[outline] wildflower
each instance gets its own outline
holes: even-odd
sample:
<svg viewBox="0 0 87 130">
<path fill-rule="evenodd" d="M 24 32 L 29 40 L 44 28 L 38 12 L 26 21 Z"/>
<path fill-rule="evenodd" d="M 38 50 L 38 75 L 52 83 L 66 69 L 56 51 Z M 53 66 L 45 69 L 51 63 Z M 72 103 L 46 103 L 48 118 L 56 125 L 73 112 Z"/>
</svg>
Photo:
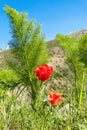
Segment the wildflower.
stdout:
<svg viewBox="0 0 87 130">
<path fill-rule="evenodd" d="M 53 68 L 52 67 L 47 65 L 48 64 L 43 64 L 42 66 L 38 66 L 37 69 L 36 67 L 34 71 L 39 80 L 43 81 L 48 80 L 51 75 L 53 71 Z"/>
<path fill-rule="evenodd" d="M 55 105 L 59 104 L 60 101 L 65 99 L 63 98 L 62 98 L 59 92 L 55 92 L 55 93 L 51 91 L 50 90 L 48 100 L 53 106 L 57 106 Z"/>
</svg>

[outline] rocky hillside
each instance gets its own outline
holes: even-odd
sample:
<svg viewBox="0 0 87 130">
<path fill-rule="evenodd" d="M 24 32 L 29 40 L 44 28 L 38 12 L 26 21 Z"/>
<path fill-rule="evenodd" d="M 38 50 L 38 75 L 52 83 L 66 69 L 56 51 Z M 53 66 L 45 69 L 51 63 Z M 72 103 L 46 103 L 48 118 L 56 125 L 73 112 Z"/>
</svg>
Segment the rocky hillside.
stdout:
<svg viewBox="0 0 87 130">
<path fill-rule="evenodd" d="M 62 86 L 63 88 L 63 90 L 68 89 L 70 89 L 68 88 L 72 85 L 70 84 L 74 82 L 72 81 L 73 77 L 73 74 L 70 69 L 66 62 L 65 61 L 66 58 L 63 52 L 63 51 L 59 46 L 57 41 L 55 40 L 47 42 L 48 52 L 51 57 L 51 59 L 49 63 L 49 65 L 53 66 L 54 70 L 53 78 L 52 79 L 49 83 L 49 86 L 52 86 L 53 88 L 58 87 L 56 88 L 61 89 Z"/>
<path fill-rule="evenodd" d="M 58 42 L 56 40 L 52 40 L 47 42 L 48 53 L 51 58 L 50 59 L 49 65 L 52 65 L 54 69 L 54 73 L 52 79 L 53 80 L 49 80 L 51 81 L 47 83 L 48 86 L 57 87 L 59 90 L 62 86 L 64 91 L 64 88 L 67 89 L 69 89 L 69 88 L 73 82 L 72 79 L 73 81 L 73 74 L 69 67 L 66 63 L 65 60 L 66 58 L 62 50 L 58 45 Z M 13 60 L 14 60 L 14 59 L 11 54 L 11 51 L 2 51 L 4 52 L 0 52 L 0 69 L 4 69 L 6 68 L 4 64 L 4 62 L 6 58 L 7 57 L 8 57 Z M 70 33 L 69 36 L 71 37 L 75 37 L 73 38 L 79 37 L 79 36 L 87 33 L 87 28 L 74 32 Z"/>
</svg>

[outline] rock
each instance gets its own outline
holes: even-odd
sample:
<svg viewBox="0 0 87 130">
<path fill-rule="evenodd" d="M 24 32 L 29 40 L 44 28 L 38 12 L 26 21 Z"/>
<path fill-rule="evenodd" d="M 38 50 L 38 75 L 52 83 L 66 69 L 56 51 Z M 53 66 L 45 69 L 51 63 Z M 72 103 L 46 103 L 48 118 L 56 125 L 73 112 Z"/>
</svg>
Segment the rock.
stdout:
<svg viewBox="0 0 87 130">
<path fill-rule="evenodd" d="M 78 31 L 73 32 L 68 35 L 69 36 L 73 38 L 76 38 L 84 34 L 87 34 L 87 28 L 83 28 L 85 29 L 82 29 Z"/>
</svg>

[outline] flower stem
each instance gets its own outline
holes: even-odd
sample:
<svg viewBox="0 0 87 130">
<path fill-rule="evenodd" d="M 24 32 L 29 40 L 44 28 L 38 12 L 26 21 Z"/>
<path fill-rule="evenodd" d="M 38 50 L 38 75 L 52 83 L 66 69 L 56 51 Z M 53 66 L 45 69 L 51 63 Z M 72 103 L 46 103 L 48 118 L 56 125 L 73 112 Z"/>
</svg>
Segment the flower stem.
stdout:
<svg viewBox="0 0 87 130">
<path fill-rule="evenodd" d="M 78 108 L 81 109 L 81 107 L 83 95 L 84 84 L 85 78 L 85 71 L 83 69 L 82 79 L 82 83 L 80 91 L 79 100 Z"/>
</svg>

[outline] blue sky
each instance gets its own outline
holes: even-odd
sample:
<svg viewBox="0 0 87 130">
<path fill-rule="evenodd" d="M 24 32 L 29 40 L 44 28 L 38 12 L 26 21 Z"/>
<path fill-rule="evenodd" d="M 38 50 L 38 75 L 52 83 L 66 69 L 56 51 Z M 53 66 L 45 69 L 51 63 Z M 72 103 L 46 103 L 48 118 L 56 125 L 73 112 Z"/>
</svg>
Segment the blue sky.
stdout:
<svg viewBox="0 0 87 130">
<path fill-rule="evenodd" d="M 46 36 L 46 40 L 51 40 L 55 38 L 56 34 L 60 33 L 61 34 L 67 34 L 74 31 L 87 27 L 87 0 L 0 0 L 0 48 L 2 48 L 6 46 L 11 38 L 9 22 L 8 18 L 5 13 L 3 9 L 4 6 L 7 5 L 11 7 L 16 9 L 16 10 L 20 12 L 24 11 L 28 13 L 28 19 L 30 19 L 34 18 L 36 21 L 36 23 L 40 23 L 42 26 L 42 34 L 43 32 Z"/>
</svg>

